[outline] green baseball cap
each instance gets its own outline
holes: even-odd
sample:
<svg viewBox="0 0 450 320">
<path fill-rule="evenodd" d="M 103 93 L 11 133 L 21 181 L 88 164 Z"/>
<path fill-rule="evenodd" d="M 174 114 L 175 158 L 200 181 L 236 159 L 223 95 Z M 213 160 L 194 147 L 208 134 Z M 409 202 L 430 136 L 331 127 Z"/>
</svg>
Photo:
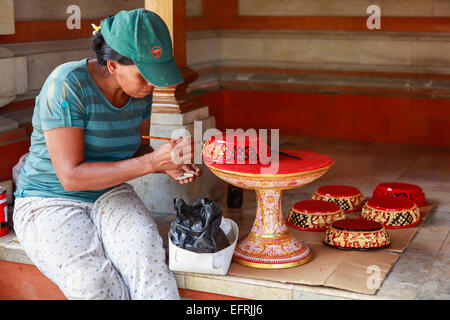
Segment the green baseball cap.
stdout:
<svg viewBox="0 0 450 320">
<path fill-rule="evenodd" d="M 165 23 L 160 16 L 153 12 L 141 8 L 130 11 L 121 11 L 115 15 L 104 20 L 101 24 L 101 32 L 107 44 L 118 53 L 133 60 L 138 69 L 146 80 L 155 86 L 160 87 L 167 87 L 176 85 L 182 83 L 184 80 L 173 56 L 172 40 L 168 29 Z"/>
</svg>

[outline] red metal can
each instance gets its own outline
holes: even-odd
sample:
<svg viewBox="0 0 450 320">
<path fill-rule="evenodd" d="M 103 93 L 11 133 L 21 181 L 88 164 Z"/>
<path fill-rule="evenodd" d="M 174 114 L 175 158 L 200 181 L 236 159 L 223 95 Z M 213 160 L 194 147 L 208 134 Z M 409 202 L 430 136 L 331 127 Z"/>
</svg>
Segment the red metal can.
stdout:
<svg viewBox="0 0 450 320">
<path fill-rule="evenodd" d="M 7 197 L 7 193 L 5 188 L 0 186 L 0 236 L 6 235 L 9 231 L 8 222 L 8 214 Z"/>
</svg>

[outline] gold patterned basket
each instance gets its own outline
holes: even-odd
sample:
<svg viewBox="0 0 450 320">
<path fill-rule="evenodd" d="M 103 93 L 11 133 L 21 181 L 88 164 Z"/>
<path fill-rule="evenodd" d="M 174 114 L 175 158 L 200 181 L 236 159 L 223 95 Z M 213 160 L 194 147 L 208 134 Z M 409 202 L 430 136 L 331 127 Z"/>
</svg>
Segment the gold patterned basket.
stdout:
<svg viewBox="0 0 450 320">
<path fill-rule="evenodd" d="M 379 223 L 374 221 L 358 218 L 360 219 L 344 219 L 333 222 L 331 226 L 327 230 L 323 241 L 325 245 L 342 249 L 363 250 L 384 248 L 390 245 L 390 238 L 384 227 Z"/>
<path fill-rule="evenodd" d="M 356 212 L 361 210 L 364 204 L 365 199 L 359 189 L 351 186 L 339 185 L 329 185 L 320 187 L 316 190 L 312 197 L 313 200 L 320 200 L 333 202 L 339 205 L 343 210 L 346 213 Z"/>
<path fill-rule="evenodd" d="M 411 200 L 404 198 L 395 198 L 383 196 L 376 197 L 373 197 L 367 201 L 362 210 L 361 217 L 381 223 L 385 228 L 405 228 L 412 227 L 420 223 L 422 219 L 421 218 L 420 211 L 416 204 Z"/>
<path fill-rule="evenodd" d="M 287 224 L 292 227 L 300 230 L 319 231 L 325 231 L 331 223 L 337 220 L 346 218 L 342 209 L 336 203 L 319 200 L 306 200 L 304 201 L 299 201 L 290 209 L 287 220 Z"/>
</svg>

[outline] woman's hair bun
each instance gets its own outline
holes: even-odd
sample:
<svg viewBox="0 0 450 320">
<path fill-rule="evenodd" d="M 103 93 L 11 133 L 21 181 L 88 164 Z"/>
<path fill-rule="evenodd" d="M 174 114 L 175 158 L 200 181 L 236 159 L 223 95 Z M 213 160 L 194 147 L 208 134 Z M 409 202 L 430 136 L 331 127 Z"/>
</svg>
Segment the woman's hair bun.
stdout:
<svg viewBox="0 0 450 320">
<path fill-rule="evenodd" d="M 98 64 L 105 66 L 107 65 L 107 60 L 111 60 L 116 61 L 123 65 L 134 65 L 133 60 L 118 53 L 107 44 L 102 34 L 100 29 L 99 31 L 95 32 L 91 39 L 91 46 L 92 50 L 96 53 L 97 59 Z M 111 17 L 111 15 L 108 15 L 107 18 Z"/>
<path fill-rule="evenodd" d="M 91 40 L 91 47 L 94 51 L 96 54 L 98 62 L 98 64 L 102 65 L 106 65 L 106 61 L 103 60 L 103 53 L 102 55 L 103 48 L 106 43 L 102 34 L 101 35 L 101 30 L 98 30 L 93 36 Z"/>
</svg>

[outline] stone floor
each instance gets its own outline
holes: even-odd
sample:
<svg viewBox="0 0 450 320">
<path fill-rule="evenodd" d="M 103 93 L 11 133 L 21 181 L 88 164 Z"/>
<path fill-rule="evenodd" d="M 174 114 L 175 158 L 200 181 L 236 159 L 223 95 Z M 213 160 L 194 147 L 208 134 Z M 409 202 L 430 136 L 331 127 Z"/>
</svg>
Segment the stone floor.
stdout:
<svg viewBox="0 0 450 320">
<path fill-rule="evenodd" d="M 295 149 L 316 152 L 328 155 L 334 158 L 335 164 L 323 177 L 307 186 L 284 191 L 282 201 L 283 213 L 287 214 L 288 209 L 297 201 L 309 199 L 314 191 L 320 186 L 328 184 L 343 184 L 357 186 L 367 198 L 379 182 L 398 181 L 417 184 L 423 188 L 429 202 L 436 204 L 408 247 L 393 266 L 375 295 L 367 295 L 326 287 L 293 284 L 228 276 L 218 276 L 183 273 L 176 273 L 178 287 L 183 288 L 252 299 L 450 299 L 450 148 L 372 142 L 329 139 L 297 136 L 281 136 L 280 141 L 281 149 Z M 222 198 L 224 216 L 229 217 L 238 223 L 241 235 L 249 232 L 255 217 L 256 207 L 255 191 L 245 190 L 243 209 L 228 210 Z M 13 234 L 0 238 L 0 259 L 25 263 L 30 263 Z M 167 248 L 167 236 L 171 222 L 175 219 L 175 215 L 153 214 Z"/>
</svg>

